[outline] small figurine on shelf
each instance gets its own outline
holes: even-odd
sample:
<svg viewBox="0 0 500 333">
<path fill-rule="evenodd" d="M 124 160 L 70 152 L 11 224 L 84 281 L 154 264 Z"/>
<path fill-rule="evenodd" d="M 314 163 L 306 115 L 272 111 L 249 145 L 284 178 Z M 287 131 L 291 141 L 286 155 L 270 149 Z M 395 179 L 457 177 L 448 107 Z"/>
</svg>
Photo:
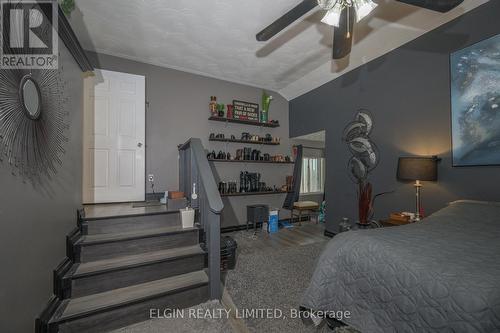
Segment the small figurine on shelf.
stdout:
<svg viewBox="0 0 500 333">
<path fill-rule="evenodd" d="M 268 95 L 266 91 L 263 91 L 262 96 L 262 108 L 260 114 L 260 122 L 263 123 L 268 123 L 268 122 L 269 116 L 268 118 L 269 109 L 271 102 L 273 98 L 272 96 Z"/>
<path fill-rule="evenodd" d="M 212 117 L 213 116 L 218 116 L 217 104 L 217 100 L 216 96 L 211 96 L 210 98 L 209 109 Z"/>
<path fill-rule="evenodd" d="M 226 116 L 228 119 L 232 119 L 233 117 L 233 112 L 234 106 L 231 104 L 227 104 L 226 107 L 227 107 L 227 111 Z"/>
<path fill-rule="evenodd" d="M 218 117 L 219 117 L 223 118 L 224 116 L 224 111 L 225 105 L 223 104 L 218 104 L 217 107 L 218 113 Z"/>
</svg>

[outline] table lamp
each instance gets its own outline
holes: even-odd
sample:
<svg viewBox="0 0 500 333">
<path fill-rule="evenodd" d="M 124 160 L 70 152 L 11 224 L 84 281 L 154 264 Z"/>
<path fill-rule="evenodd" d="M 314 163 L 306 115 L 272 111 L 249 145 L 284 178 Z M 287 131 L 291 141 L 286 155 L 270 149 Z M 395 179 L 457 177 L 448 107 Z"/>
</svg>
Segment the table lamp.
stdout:
<svg viewBox="0 0 500 333">
<path fill-rule="evenodd" d="M 439 159 L 436 155 L 431 157 L 400 157 L 398 162 L 397 177 L 399 180 L 406 181 L 415 181 L 416 199 L 416 210 L 415 221 L 420 221 L 421 217 L 421 190 L 422 186 L 421 181 L 437 181 L 438 176 L 437 173 L 437 163 Z"/>
</svg>

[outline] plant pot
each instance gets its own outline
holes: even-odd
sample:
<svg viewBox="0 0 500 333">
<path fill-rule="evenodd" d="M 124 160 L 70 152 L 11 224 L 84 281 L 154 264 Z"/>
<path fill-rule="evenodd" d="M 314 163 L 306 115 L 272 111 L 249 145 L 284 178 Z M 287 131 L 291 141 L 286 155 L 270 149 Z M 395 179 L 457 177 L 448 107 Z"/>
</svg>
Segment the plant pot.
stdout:
<svg viewBox="0 0 500 333">
<path fill-rule="evenodd" d="M 194 226 L 195 210 L 190 208 L 185 208 L 187 209 L 181 209 L 180 212 L 181 216 L 182 226 L 184 229 L 189 228 L 193 228 Z"/>
</svg>

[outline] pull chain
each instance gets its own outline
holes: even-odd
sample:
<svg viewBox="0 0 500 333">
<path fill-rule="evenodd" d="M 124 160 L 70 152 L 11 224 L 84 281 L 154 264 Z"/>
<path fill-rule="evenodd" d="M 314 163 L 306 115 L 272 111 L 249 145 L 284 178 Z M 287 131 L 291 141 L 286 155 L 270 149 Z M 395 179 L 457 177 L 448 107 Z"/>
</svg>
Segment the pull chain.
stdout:
<svg viewBox="0 0 500 333">
<path fill-rule="evenodd" d="M 347 6 L 347 30 L 346 37 L 349 38 L 351 37 L 350 28 L 350 6 Z"/>
</svg>

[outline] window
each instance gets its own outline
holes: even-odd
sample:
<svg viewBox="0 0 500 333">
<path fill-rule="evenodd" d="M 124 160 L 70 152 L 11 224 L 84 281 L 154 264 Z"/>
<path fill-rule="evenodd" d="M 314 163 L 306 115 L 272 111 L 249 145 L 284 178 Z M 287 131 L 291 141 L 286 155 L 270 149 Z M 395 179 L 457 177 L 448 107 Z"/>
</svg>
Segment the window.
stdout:
<svg viewBox="0 0 500 333">
<path fill-rule="evenodd" d="M 312 158 L 306 157 L 308 158 L 303 158 L 302 174 L 300 194 L 315 193 L 324 193 L 325 171 L 325 158 L 319 157 Z"/>
</svg>

